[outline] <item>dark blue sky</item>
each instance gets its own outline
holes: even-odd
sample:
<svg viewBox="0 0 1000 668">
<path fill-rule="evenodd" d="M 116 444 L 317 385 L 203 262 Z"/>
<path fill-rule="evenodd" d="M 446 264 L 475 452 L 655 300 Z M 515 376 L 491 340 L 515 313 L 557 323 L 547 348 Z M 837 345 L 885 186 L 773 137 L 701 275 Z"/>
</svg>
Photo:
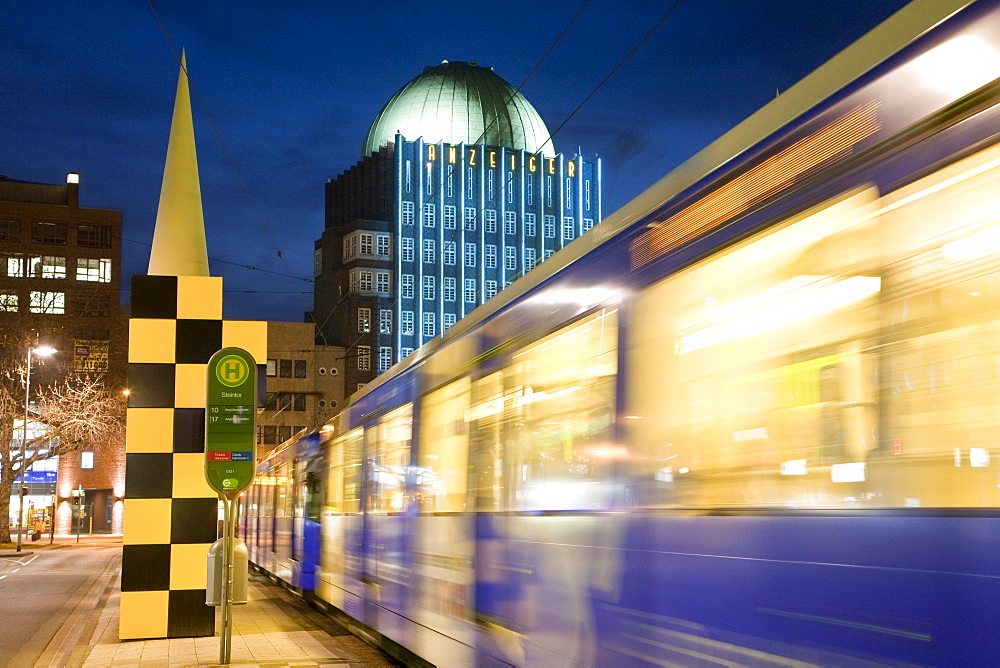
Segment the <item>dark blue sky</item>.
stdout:
<svg viewBox="0 0 1000 668">
<path fill-rule="evenodd" d="M 294 2 L 157 0 L 152 4 L 176 48 L 186 48 L 190 78 L 212 121 L 195 102 L 195 124 L 212 274 L 225 276 L 226 317 L 298 321 L 311 306 L 311 256 L 323 225 L 323 183 L 357 162 L 369 126 L 384 103 L 425 66 L 447 60 L 476 60 L 517 87 L 580 7 L 580 3 L 510 0 L 503 2 Z M 14 179 L 63 184 L 66 172 L 81 173 L 81 205 L 124 211 L 124 274 L 146 272 L 179 66 L 149 4 L 138 0 L 89 2 L 10 0 L 0 6 L 0 173 Z M 557 152 L 599 154 L 604 160 L 604 211 L 610 213 L 906 3 L 902 0 L 685 0 L 624 66 L 554 137 Z M 593 0 L 521 91 L 554 131 L 673 3 Z"/>
</svg>

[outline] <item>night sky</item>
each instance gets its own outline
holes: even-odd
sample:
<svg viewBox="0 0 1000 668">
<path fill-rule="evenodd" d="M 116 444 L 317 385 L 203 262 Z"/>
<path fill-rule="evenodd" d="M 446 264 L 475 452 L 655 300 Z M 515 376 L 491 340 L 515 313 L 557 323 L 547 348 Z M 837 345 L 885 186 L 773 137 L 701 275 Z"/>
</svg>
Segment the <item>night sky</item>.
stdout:
<svg viewBox="0 0 1000 668">
<path fill-rule="evenodd" d="M 68 171 L 81 174 L 80 205 L 124 211 L 124 289 L 131 274 L 146 272 L 179 67 L 173 48 L 185 48 L 191 80 L 204 210 L 212 274 L 225 277 L 225 317 L 297 321 L 312 307 L 312 249 L 323 228 L 323 184 L 357 162 L 368 128 L 386 101 L 426 65 L 465 60 L 489 66 L 516 88 L 577 13 L 582 4 L 512 0 L 505 2 L 244 2 L 105 0 L 94 2 L 8 0 L 0 5 L 0 173 L 12 179 L 62 184 Z M 905 4 L 904 0 L 685 0 L 554 137 L 555 149 L 570 156 L 578 151 L 603 158 L 605 215 L 613 211 Z M 675 3 L 592 0 L 521 90 L 553 132 Z"/>
</svg>

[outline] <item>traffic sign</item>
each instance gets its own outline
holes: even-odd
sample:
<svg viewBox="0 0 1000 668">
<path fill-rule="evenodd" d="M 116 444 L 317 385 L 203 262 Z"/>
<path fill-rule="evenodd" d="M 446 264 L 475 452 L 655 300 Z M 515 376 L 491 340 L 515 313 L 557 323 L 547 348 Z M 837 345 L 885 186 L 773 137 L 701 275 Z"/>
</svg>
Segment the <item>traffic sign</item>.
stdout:
<svg viewBox="0 0 1000 668">
<path fill-rule="evenodd" d="M 207 398 L 205 442 L 205 473 L 208 484 L 219 493 L 234 494 L 246 488 L 253 480 L 255 469 L 255 435 L 257 368 L 253 357 L 246 350 L 231 347 L 217 351 L 209 361 L 207 371 Z"/>
</svg>

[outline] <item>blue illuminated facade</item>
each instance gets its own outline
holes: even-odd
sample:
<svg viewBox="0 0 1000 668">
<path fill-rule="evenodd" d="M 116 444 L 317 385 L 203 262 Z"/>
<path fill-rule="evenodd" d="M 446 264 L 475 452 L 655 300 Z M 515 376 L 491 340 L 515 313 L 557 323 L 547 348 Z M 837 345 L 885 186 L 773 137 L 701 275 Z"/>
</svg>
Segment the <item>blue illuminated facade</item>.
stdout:
<svg viewBox="0 0 1000 668">
<path fill-rule="evenodd" d="M 327 184 L 327 226 L 315 249 L 315 316 L 324 342 L 349 349 L 347 388 L 352 391 L 447 329 L 468 313 L 601 221 L 601 161 L 596 157 L 533 154 L 504 147 L 411 141 L 397 134 L 395 144 L 384 147 Z"/>
</svg>

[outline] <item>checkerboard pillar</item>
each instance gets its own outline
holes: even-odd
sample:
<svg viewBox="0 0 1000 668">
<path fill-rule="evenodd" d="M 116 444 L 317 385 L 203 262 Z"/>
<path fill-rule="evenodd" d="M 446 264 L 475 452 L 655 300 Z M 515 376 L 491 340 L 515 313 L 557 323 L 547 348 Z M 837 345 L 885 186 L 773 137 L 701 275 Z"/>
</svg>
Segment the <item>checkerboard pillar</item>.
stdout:
<svg viewBox="0 0 1000 668">
<path fill-rule="evenodd" d="M 262 363 L 266 358 L 266 322 L 222 320 L 222 278 L 205 276 L 135 276 L 132 280 L 132 318 L 130 322 L 128 413 L 127 417 L 125 502 L 119 638 L 124 640 L 208 636 L 215 634 L 215 609 L 205 605 L 207 550 L 217 537 L 218 496 L 204 481 L 204 433 L 207 363 L 212 354 L 223 347 L 242 347 Z"/>
</svg>

